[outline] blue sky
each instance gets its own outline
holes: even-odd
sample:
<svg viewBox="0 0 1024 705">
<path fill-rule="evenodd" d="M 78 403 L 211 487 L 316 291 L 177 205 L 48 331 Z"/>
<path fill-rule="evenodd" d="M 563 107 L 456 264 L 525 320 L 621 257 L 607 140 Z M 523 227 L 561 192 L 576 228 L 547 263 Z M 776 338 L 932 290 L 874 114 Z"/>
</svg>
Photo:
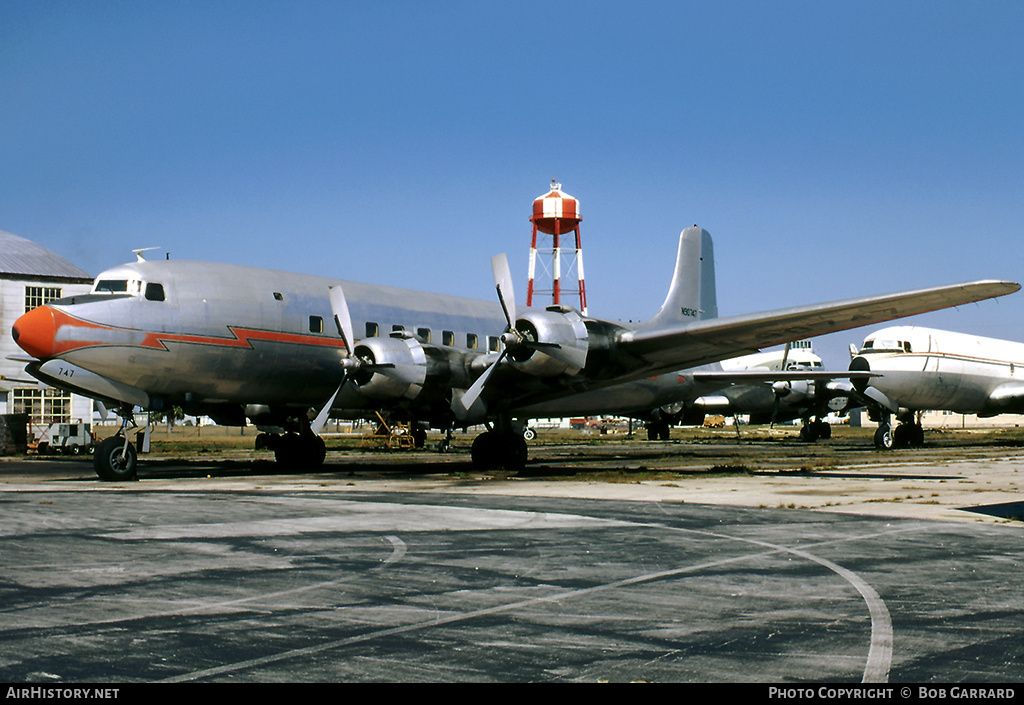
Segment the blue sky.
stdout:
<svg viewBox="0 0 1024 705">
<path fill-rule="evenodd" d="M 980 278 L 1024 279 L 1018 238 L 1024 219 L 1024 4 L 1017 2 L 513 2 L 231 2 L 48 2 L 5 0 L 0 10 L 0 227 L 49 247 L 92 273 L 133 258 L 131 248 L 159 246 L 176 258 L 236 262 L 487 298 L 493 295 L 490 255 L 508 252 L 520 301 L 525 299 L 531 204 L 556 179 L 581 202 L 589 313 L 614 318 L 647 318 L 664 299 L 679 231 L 697 222 L 715 238 L 720 314 L 727 315 Z M 916 318 L 915 323 L 1016 340 L 1024 340 L 1024 294 Z M 846 366 L 845 348 L 870 328 L 822 338 L 816 345 L 830 366 Z"/>
</svg>

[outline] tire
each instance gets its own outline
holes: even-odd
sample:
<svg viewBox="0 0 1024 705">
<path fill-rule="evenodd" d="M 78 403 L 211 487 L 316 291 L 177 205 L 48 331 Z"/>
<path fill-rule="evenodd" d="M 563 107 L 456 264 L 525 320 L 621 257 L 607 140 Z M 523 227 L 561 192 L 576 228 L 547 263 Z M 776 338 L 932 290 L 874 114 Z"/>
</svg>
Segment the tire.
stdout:
<svg viewBox="0 0 1024 705">
<path fill-rule="evenodd" d="M 501 464 L 507 470 L 513 472 L 519 472 L 524 471 L 528 457 L 528 449 L 526 441 L 522 436 L 515 434 L 510 434 L 505 440 Z"/>
<path fill-rule="evenodd" d="M 490 431 L 480 435 L 474 440 L 471 451 L 472 462 L 474 467 L 479 470 L 490 470 L 501 468 L 514 472 L 522 471 L 525 467 L 528 457 L 528 446 L 522 435 L 514 433 L 501 433 Z"/>
<path fill-rule="evenodd" d="M 893 446 L 897 448 L 904 448 L 910 446 L 910 432 L 911 430 L 908 424 L 901 423 L 892 431 L 893 441 Z"/>
<path fill-rule="evenodd" d="M 894 442 L 893 434 L 890 427 L 886 424 L 883 424 L 879 426 L 874 435 L 874 441 L 876 448 L 883 450 L 890 450 L 893 448 Z"/>
<path fill-rule="evenodd" d="M 920 423 L 914 423 L 911 427 L 909 435 L 909 439 L 911 447 L 919 447 L 924 445 L 924 429 Z"/>
<path fill-rule="evenodd" d="M 323 466 L 326 455 L 326 448 L 323 439 L 315 435 L 301 435 L 293 433 L 289 433 L 280 437 L 274 448 L 276 464 L 285 472 L 306 471 L 317 471 Z"/>
<path fill-rule="evenodd" d="M 122 459 L 122 450 L 125 442 L 123 437 L 115 436 L 101 442 L 96 449 L 93 460 L 96 473 L 103 481 L 128 481 L 137 479 L 137 454 L 134 447 L 130 442 L 127 446 L 126 453 Z"/>
<path fill-rule="evenodd" d="M 479 470 L 486 470 L 493 469 L 496 465 L 496 458 L 497 454 L 496 447 L 496 433 L 492 431 L 487 431 L 477 436 L 472 443 L 471 452 L 472 465 Z"/>
</svg>

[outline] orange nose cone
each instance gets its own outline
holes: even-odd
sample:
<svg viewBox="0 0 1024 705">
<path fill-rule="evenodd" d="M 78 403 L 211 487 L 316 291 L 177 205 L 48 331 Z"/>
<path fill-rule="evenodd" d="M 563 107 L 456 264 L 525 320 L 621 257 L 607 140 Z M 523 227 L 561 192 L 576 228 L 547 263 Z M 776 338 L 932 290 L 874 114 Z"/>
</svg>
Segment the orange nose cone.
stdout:
<svg viewBox="0 0 1024 705">
<path fill-rule="evenodd" d="M 55 345 L 55 332 L 56 328 L 52 309 L 47 306 L 40 306 L 22 315 L 13 325 L 12 332 L 15 342 L 26 352 L 36 358 L 45 359 L 53 356 Z"/>
</svg>

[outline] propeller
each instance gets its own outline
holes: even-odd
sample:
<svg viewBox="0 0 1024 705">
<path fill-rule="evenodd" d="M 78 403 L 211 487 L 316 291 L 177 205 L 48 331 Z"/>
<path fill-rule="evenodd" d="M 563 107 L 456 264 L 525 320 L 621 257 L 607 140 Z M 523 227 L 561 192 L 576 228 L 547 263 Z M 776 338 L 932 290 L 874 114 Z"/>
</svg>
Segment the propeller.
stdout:
<svg viewBox="0 0 1024 705">
<path fill-rule="evenodd" d="M 772 385 L 774 396 L 774 401 L 770 424 L 770 429 L 774 427 L 781 399 L 789 390 L 787 385 L 780 388 L 778 385 L 783 384 L 778 382 Z M 791 348 L 791 342 L 786 342 L 781 367 L 781 371 L 786 371 L 787 367 L 788 356 Z"/>
<path fill-rule="evenodd" d="M 338 386 L 309 426 L 314 434 L 318 435 L 325 424 L 333 404 L 349 377 L 349 372 L 360 364 L 353 354 L 353 334 L 351 320 L 346 298 L 341 286 L 331 286 L 329 290 L 329 298 L 334 319 L 339 333 L 344 341 L 348 356 L 341 361 L 343 374 Z"/>
<path fill-rule="evenodd" d="M 503 345 L 501 352 L 461 397 L 461 404 L 466 411 L 476 402 L 494 372 L 508 355 L 518 361 L 524 360 L 536 350 L 570 367 L 581 368 L 586 364 L 586 350 L 572 346 L 564 346 L 557 343 L 536 340 L 537 333 L 529 319 L 521 322 L 517 316 L 512 279 L 506 255 L 500 254 L 493 257 L 491 261 L 497 296 L 507 323 L 507 329 L 499 338 Z M 524 327 L 518 327 L 520 323 L 524 323 Z"/>
<path fill-rule="evenodd" d="M 340 336 L 345 344 L 348 355 L 339 362 L 343 370 L 343 374 L 338 386 L 325 405 L 311 423 L 311 429 L 314 434 L 319 434 L 325 424 L 330 411 L 337 397 L 346 383 L 352 376 L 355 371 L 365 369 L 378 370 L 395 367 L 390 363 L 375 364 L 361 359 L 355 356 L 354 349 L 355 345 L 354 334 L 349 308 L 342 286 L 336 285 L 329 288 L 329 298 L 333 316 Z"/>
<path fill-rule="evenodd" d="M 509 330 L 500 336 L 503 346 L 500 354 L 495 360 L 474 382 L 462 396 L 460 401 L 465 410 L 469 410 L 479 397 L 490 376 L 509 353 L 512 346 L 522 343 L 526 338 L 515 329 L 516 315 L 514 294 L 511 274 L 505 253 L 492 257 L 491 262 L 497 296 L 508 325 Z"/>
</svg>

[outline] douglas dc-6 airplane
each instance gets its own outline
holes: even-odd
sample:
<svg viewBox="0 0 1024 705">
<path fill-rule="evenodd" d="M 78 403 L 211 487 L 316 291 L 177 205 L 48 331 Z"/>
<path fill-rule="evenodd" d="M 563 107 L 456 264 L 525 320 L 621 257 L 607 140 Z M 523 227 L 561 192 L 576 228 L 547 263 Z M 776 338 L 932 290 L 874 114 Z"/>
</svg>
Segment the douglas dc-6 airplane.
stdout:
<svg viewBox="0 0 1024 705">
<path fill-rule="evenodd" d="M 799 434 L 801 440 L 811 442 L 831 436 L 831 427 L 822 419 L 831 412 L 843 412 L 857 405 L 852 398 L 855 394 L 849 381 L 837 377 L 859 377 L 867 381 L 876 375 L 854 371 L 847 375 L 826 372 L 821 359 L 810 349 L 810 341 L 799 341 L 791 348 L 788 343 L 783 351 L 766 352 L 721 362 L 722 372 L 694 372 L 696 383 L 712 381 L 730 381 L 730 375 L 742 375 L 748 372 L 763 371 L 763 378 L 747 381 L 741 376 L 734 379 L 730 385 L 703 395 L 687 405 L 694 420 L 699 423 L 705 413 L 727 416 L 747 415 L 751 424 L 772 424 L 801 418 L 804 422 Z M 772 376 L 778 370 L 785 370 L 790 374 L 783 378 Z"/>
<path fill-rule="evenodd" d="M 155 411 L 180 404 L 189 414 L 206 414 L 221 424 L 244 425 L 247 419 L 272 433 L 265 439 L 282 466 L 312 469 L 322 465 L 326 450 L 318 434 L 327 416 L 368 417 L 376 410 L 443 430 L 485 423 L 489 430 L 474 439 L 471 458 L 479 466 L 523 467 L 527 454 L 526 443 L 513 427 L 523 419 L 647 410 L 683 397 L 688 377 L 668 373 L 754 352 L 763 347 L 1011 293 L 1020 288 L 1017 283 L 987 280 L 716 319 L 711 235 L 696 226 L 681 233 L 675 270 L 666 300 L 654 317 L 638 325 L 586 317 L 568 306 L 517 311 L 505 256 L 493 258 L 498 303 L 231 265 L 181 261 L 141 261 L 108 269 L 96 278 L 91 293 L 50 302 L 21 316 L 12 329 L 19 346 L 35 359 L 26 371 L 45 383 L 77 392 L 116 407 L 124 420 L 121 433 L 99 446 L 93 463 L 101 479 L 117 480 L 135 477 L 137 456 L 125 432 L 134 407 Z"/>
<path fill-rule="evenodd" d="M 850 365 L 851 371 L 881 373 L 877 378 L 853 378 L 853 387 L 865 396 L 864 402 L 871 418 L 880 424 L 875 436 L 875 445 L 886 448 L 921 444 L 925 438 L 918 412 L 944 410 L 987 417 L 1007 413 L 1024 413 L 1024 344 L 914 326 L 883 328 L 868 335 Z M 895 415 L 900 424 L 893 431 L 890 416 Z"/>
</svg>

